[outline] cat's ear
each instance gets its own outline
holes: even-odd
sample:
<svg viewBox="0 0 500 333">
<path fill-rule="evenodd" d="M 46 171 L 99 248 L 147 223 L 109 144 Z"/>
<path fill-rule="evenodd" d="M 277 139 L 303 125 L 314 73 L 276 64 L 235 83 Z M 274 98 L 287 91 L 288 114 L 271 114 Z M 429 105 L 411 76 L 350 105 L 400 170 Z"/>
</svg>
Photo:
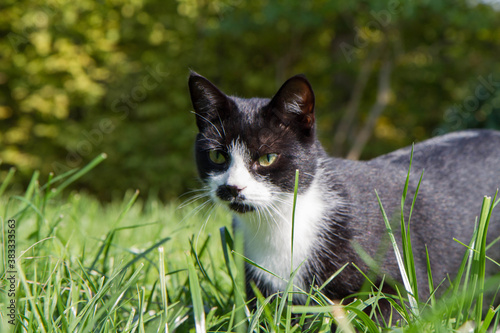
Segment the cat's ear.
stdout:
<svg viewBox="0 0 500 333">
<path fill-rule="evenodd" d="M 213 121 L 221 117 L 224 112 L 229 109 L 229 98 L 206 78 L 194 72 L 191 72 L 188 83 L 190 92 L 191 99 L 194 110 L 196 113 L 196 122 L 199 129 L 201 131 L 208 126 L 213 126 Z"/>
<path fill-rule="evenodd" d="M 271 112 L 278 116 L 286 126 L 293 120 L 298 122 L 304 129 L 308 130 L 312 129 L 314 122 L 314 113 L 315 97 L 311 85 L 304 75 L 296 75 L 287 80 L 282 86 L 273 98 L 270 104 L 271 106 Z"/>
</svg>

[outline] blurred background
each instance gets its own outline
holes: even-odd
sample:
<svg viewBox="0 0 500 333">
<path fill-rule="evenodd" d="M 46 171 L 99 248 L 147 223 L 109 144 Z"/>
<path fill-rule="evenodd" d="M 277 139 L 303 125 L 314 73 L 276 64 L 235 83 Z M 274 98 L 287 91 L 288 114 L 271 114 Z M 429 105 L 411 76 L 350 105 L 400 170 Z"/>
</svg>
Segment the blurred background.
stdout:
<svg viewBox="0 0 500 333">
<path fill-rule="evenodd" d="M 192 149 L 196 130 L 187 84 L 190 68 L 207 77 L 226 93 L 246 97 L 271 97 L 288 77 L 298 73 L 306 74 L 315 91 L 318 134 L 326 150 L 332 155 L 358 159 L 367 159 L 436 135 L 467 128 L 500 128 L 500 9 L 495 2 L 465 0 L 359 1 L 292 0 L 288 1 L 198 0 L 1 0 L 0 9 L 0 180 L 15 166 L 18 188 L 26 186 L 34 170 L 40 170 L 42 183 L 52 171 L 56 176 L 74 168 L 81 168 L 103 151 L 109 158 L 73 186 L 107 201 L 122 196 L 127 189 L 140 189 L 143 196 L 157 196 L 167 202 L 198 186 Z"/>
</svg>

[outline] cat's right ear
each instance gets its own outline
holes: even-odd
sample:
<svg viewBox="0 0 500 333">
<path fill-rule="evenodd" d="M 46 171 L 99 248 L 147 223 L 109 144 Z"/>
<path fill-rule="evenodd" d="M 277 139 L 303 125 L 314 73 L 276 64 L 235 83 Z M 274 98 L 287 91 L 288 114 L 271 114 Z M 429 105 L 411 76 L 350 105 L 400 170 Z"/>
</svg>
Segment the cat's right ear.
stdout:
<svg viewBox="0 0 500 333">
<path fill-rule="evenodd" d="M 287 125 L 293 122 L 300 125 L 305 130 L 308 132 L 312 132 L 315 120 L 314 111 L 315 97 L 311 85 L 304 75 L 296 75 L 286 81 L 273 98 L 270 103 L 273 114 L 279 118 L 283 124 Z"/>
<path fill-rule="evenodd" d="M 225 111 L 229 109 L 229 100 L 226 95 L 222 92 L 206 78 L 192 71 L 189 78 L 189 87 L 192 104 L 196 115 L 196 122 L 199 129 L 201 131 L 208 126 L 213 126 L 215 120 L 220 119 Z"/>
</svg>

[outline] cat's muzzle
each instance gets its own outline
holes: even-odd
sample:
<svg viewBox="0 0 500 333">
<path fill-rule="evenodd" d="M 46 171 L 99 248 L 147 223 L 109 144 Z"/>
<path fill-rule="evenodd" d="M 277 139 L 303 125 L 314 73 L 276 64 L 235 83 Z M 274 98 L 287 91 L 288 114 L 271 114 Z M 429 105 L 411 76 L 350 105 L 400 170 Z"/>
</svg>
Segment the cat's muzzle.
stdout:
<svg viewBox="0 0 500 333">
<path fill-rule="evenodd" d="M 250 211 L 254 211 L 255 209 L 254 207 L 248 204 L 244 203 L 246 197 L 241 193 L 242 189 L 232 185 L 222 185 L 217 188 L 216 194 L 221 200 L 229 202 L 229 207 L 230 209 L 239 213 L 245 213 Z"/>
</svg>

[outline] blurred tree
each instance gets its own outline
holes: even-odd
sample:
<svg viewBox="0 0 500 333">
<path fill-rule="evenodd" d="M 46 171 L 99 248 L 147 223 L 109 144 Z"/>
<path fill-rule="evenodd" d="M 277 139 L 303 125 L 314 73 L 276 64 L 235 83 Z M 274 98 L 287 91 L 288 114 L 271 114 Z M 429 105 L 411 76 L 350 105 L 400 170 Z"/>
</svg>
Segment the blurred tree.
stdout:
<svg viewBox="0 0 500 333">
<path fill-rule="evenodd" d="M 464 0 L 366 1 L 356 0 L 344 3 L 321 0 L 305 1 L 180 0 L 176 1 L 142 0 L 125 1 L 5 0 L 0 7 L 0 157 L 0 180 L 11 165 L 16 167 L 18 180 L 26 183 L 33 169 L 59 174 L 70 168 L 80 167 L 102 151 L 108 153 L 108 159 L 78 185 L 106 199 L 131 187 L 159 194 L 167 200 L 197 186 L 191 146 L 196 132 L 186 85 L 189 68 L 207 76 L 228 93 L 247 97 L 272 95 L 287 77 L 300 72 L 307 74 L 315 89 L 319 135 L 327 150 L 336 155 L 369 158 L 440 133 L 470 127 L 500 128 L 500 24 L 500 14 L 489 6 Z"/>
</svg>

